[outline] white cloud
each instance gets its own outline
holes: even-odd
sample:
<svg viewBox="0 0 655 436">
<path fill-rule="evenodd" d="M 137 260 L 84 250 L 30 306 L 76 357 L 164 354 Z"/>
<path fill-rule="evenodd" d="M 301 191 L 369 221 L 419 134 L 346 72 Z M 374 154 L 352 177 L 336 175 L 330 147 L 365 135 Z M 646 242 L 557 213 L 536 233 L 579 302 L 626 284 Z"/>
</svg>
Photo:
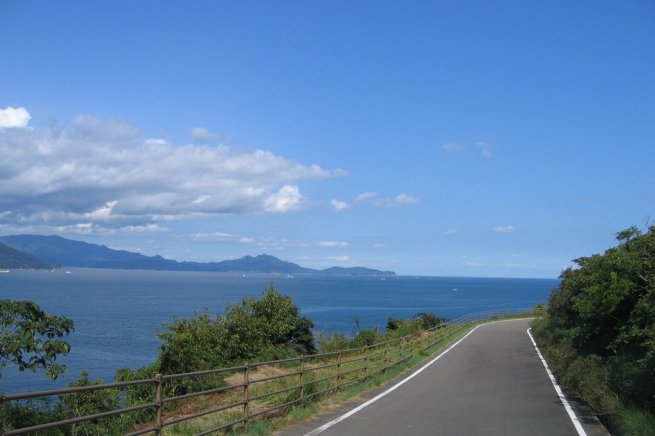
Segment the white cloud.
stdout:
<svg viewBox="0 0 655 436">
<path fill-rule="evenodd" d="M 120 231 L 124 233 L 160 233 L 170 231 L 166 228 L 155 224 L 147 224 L 145 225 L 141 225 L 133 226 L 135 225 L 120 227 Z"/>
<path fill-rule="evenodd" d="M 0 128 L 23 128 L 28 126 L 31 116 L 27 110 L 23 107 L 16 108 L 12 107 L 8 107 L 4 109 L 0 109 Z"/>
<path fill-rule="evenodd" d="M 494 145 L 483 141 L 478 141 L 472 145 L 474 146 L 451 143 L 442 144 L 441 149 L 448 153 L 458 153 L 462 152 L 472 158 L 478 152 L 472 153 L 476 150 L 479 151 L 480 156 L 487 158 L 491 158 L 493 155 L 493 151 Z"/>
<path fill-rule="evenodd" d="M 537 265 L 535 264 L 530 264 L 510 263 L 506 263 L 505 266 L 511 268 L 525 268 L 532 269 L 537 268 Z"/>
<path fill-rule="evenodd" d="M 373 246 L 373 248 L 381 248 L 385 247 L 385 244 L 379 243 L 374 243 Z"/>
<path fill-rule="evenodd" d="M 341 255 L 343 256 L 331 256 L 326 259 L 339 262 L 346 262 L 350 261 L 350 257 L 346 255 Z"/>
<path fill-rule="evenodd" d="M 465 265 L 471 267 L 481 267 L 486 266 L 486 264 L 481 262 L 476 262 L 472 261 L 470 262 L 466 262 Z"/>
<path fill-rule="evenodd" d="M 94 223 L 81 229 L 85 231 L 104 231 L 136 228 L 157 222 L 196 218 L 209 218 L 226 214 L 271 213 L 286 213 L 298 210 L 305 200 L 297 183 L 305 180 L 318 180 L 344 175 L 343 170 L 327 171 L 316 165 L 305 165 L 263 150 L 203 145 L 176 145 L 154 138 L 145 141 L 137 128 L 122 121 L 79 116 L 70 125 L 57 129 L 0 129 L 0 224 L 19 224 L 23 227 L 34 226 L 80 230 L 77 224 Z"/>
<path fill-rule="evenodd" d="M 492 157 L 492 151 L 493 145 L 483 141 L 479 141 L 475 143 L 476 147 L 481 150 L 480 153 L 482 157 L 488 158 Z"/>
<path fill-rule="evenodd" d="M 459 230 L 455 229 L 449 229 L 445 231 L 442 233 L 445 235 L 454 235 L 459 233 Z"/>
<path fill-rule="evenodd" d="M 412 205 L 418 203 L 418 199 L 410 195 L 404 193 L 402 193 L 398 195 L 394 198 L 395 205 Z"/>
<path fill-rule="evenodd" d="M 355 198 L 354 203 L 358 204 L 367 203 L 376 207 L 387 208 L 391 208 L 406 205 L 412 205 L 418 203 L 418 199 L 405 193 L 402 193 L 393 198 L 385 198 L 379 197 L 377 193 L 373 192 L 365 192 Z"/>
<path fill-rule="evenodd" d="M 354 201 L 356 204 L 368 201 L 373 199 L 377 197 L 378 195 L 377 193 L 373 192 L 364 192 L 356 197 Z"/>
<path fill-rule="evenodd" d="M 219 139 L 219 135 L 212 133 L 207 129 L 203 127 L 196 127 L 191 130 L 191 136 L 193 140 L 201 142 L 210 142 Z"/>
<path fill-rule="evenodd" d="M 348 203 L 334 199 L 332 199 L 331 202 L 332 208 L 333 206 L 334 211 L 339 212 L 346 210 L 350 208 L 350 206 Z"/>
<path fill-rule="evenodd" d="M 445 152 L 451 153 L 459 151 L 464 149 L 465 147 L 461 145 L 453 143 L 446 143 L 441 146 L 442 150 L 447 151 Z"/>
<path fill-rule="evenodd" d="M 211 233 L 199 233 L 188 235 L 183 237 L 183 239 L 188 239 L 196 241 L 215 242 L 235 242 L 247 244 L 251 244 L 257 242 L 256 239 L 244 236 L 239 234 L 235 234 L 219 232 L 213 232 Z"/>
<path fill-rule="evenodd" d="M 349 243 L 344 241 L 320 241 L 322 242 L 318 242 L 318 246 L 323 247 L 345 247 L 349 246 Z"/>
<path fill-rule="evenodd" d="M 94 211 L 84 214 L 85 218 L 100 219 L 104 219 L 109 218 L 115 205 L 119 202 L 115 201 L 110 201 L 103 206 L 99 208 Z"/>
<path fill-rule="evenodd" d="M 273 213 L 284 213 L 297 210 L 306 198 L 300 194 L 298 186 L 284 185 L 278 192 L 271 195 L 267 198 L 264 204 L 264 210 Z"/>
<path fill-rule="evenodd" d="M 493 231 L 497 233 L 505 234 L 514 233 L 515 229 L 513 226 L 509 225 L 505 226 L 499 226 L 494 228 Z"/>
<path fill-rule="evenodd" d="M 166 140 L 158 138 L 149 138 L 145 140 L 145 144 L 150 145 L 165 145 L 169 143 Z"/>
</svg>

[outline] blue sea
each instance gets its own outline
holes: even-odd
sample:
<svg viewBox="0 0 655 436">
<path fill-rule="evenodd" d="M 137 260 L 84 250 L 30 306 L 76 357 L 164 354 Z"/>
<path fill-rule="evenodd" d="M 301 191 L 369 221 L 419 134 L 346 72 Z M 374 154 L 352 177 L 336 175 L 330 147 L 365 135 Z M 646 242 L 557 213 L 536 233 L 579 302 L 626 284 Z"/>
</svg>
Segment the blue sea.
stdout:
<svg viewBox="0 0 655 436">
<path fill-rule="evenodd" d="M 123 367 L 135 369 L 153 362 L 158 353 L 157 331 L 175 318 L 189 317 L 207 308 L 213 313 L 222 312 L 227 304 L 239 303 L 244 296 L 260 296 L 271 281 L 284 294 L 291 296 L 303 315 L 311 318 L 317 332 L 354 334 L 358 328 L 384 327 L 389 316 L 406 319 L 420 312 L 430 312 L 443 317 L 454 318 L 467 313 L 492 310 L 529 308 L 546 301 L 550 293 L 560 282 L 556 279 L 519 279 L 413 276 L 377 277 L 255 274 L 78 269 L 66 269 L 55 271 L 14 271 L 0 275 L 0 299 L 29 300 L 39 304 L 46 312 L 71 318 L 75 323 L 75 331 L 66 338 L 72 348 L 70 354 L 57 360 L 67 365 L 68 373 L 52 382 L 42 373 L 20 373 L 9 366 L 1 370 L 0 391 L 6 393 L 59 388 L 78 378 L 80 370 L 86 369 L 92 377 L 111 382 L 117 369 Z"/>
</svg>

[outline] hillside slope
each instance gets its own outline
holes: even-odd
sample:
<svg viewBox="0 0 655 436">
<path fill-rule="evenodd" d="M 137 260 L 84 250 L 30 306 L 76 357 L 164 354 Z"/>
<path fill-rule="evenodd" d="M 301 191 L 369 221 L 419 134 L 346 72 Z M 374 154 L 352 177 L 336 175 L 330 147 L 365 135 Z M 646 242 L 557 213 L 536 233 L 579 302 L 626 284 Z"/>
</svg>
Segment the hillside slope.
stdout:
<svg viewBox="0 0 655 436">
<path fill-rule="evenodd" d="M 5 269 L 52 269 L 51 265 L 28 254 L 6 245 L 0 242 L 0 268 Z"/>
</svg>

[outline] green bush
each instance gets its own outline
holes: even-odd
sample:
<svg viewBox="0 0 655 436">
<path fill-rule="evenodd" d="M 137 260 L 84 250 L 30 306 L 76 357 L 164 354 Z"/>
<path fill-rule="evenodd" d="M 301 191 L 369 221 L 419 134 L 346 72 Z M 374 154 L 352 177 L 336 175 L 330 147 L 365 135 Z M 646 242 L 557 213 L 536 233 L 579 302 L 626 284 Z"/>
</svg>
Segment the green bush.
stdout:
<svg viewBox="0 0 655 436">
<path fill-rule="evenodd" d="M 351 348 L 353 348 L 352 343 L 352 339 L 348 336 L 342 333 L 337 333 L 330 335 L 326 335 L 318 332 L 317 337 L 317 341 L 319 349 L 321 353 L 325 353 L 334 352 Z"/>
<path fill-rule="evenodd" d="M 121 399 L 125 407 L 130 407 L 153 402 L 155 399 L 156 385 L 149 383 L 130 386 L 124 389 Z M 123 382 L 148 379 L 154 378 L 158 370 L 157 363 L 134 370 L 126 368 L 122 368 L 117 371 L 115 378 L 116 382 Z M 152 408 L 129 413 L 129 420 L 134 423 L 141 422 L 154 418 L 156 411 Z M 171 394 L 175 391 L 173 387 L 165 385 L 167 394 Z"/>
<path fill-rule="evenodd" d="M 575 392 L 588 404 L 593 412 L 598 415 L 610 415 L 616 413 L 619 407 L 619 402 L 618 397 L 610 388 L 611 383 L 609 370 L 604 366 L 601 357 L 594 355 L 577 358 L 570 363 L 561 380 L 563 385 Z"/>
<path fill-rule="evenodd" d="M 293 355 L 315 353 L 315 348 L 312 330 L 313 324 L 309 319 L 299 316 L 299 310 L 293 303 L 290 297 L 281 295 L 271 283 L 260 299 L 245 297 L 240 304 L 226 307 L 225 315 L 218 315 L 213 319 L 207 310 L 189 319 L 176 319 L 170 324 L 164 325 L 164 330 L 157 334 L 162 343 L 158 364 L 160 372 L 166 374 L 196 371 L 235 364 L 250 360 L 260 360 L 264 358 L 283 358 Z"/>
<path fill-rule="evenodd" d="M 374 344 L 378 342 L 382 342 L 384 338 L 379 333 L 377 329 L 372 328 L 370 329 L 366 329 L 359 332 L 351 342 L 352 348 L 359 348 L 369 346 Z"/>
<path fill-rule="evenodd" d="M 18 402 L 6 402 L 0 403 L 0 429 L 7 431 L 41 424 L 45 424 L 60 419 L 57 406 L 49 399 L 35 399 Z M 61 435 L 65 433 L 57 429 L 41 431 L 40 435 Z"/>
<path fill-rule="evenodd" d="M 413 318 L 421 323 L 421 327 L 425 330 L 434 328 L 439 326 L 447 322 L 447 319 L 435 315 L 431 313 L 425 313 L 417 313 Z"/>
<path fill-rule="evenodd" d="M 568 268 L 562 273 L 560 286 L 550 295 L 546 316 L 533 322 L 533 331 L 549 362 L 565 387 L 580 395 L 599 414 L 621 414 L 622 404 L 630 404 L 632 408 L 643 411 L 647 416 L 655 410 L 655 226 L 650 226 L 645 234 L 634 226 L 617 234 L 619 245 L 603 253 L 577 259 L 577 268 Z"/>
<path fill-rule="evenodd" d="M 415 334 L 425 329 L 423 319 L 417 319 L 405 320 L 395 319 L 389 316 L 387 323 L 387 328 L 385 333 L 385 337 L 389 339 Z"/>
<path fill-rule="evenodd" d="M 88 392 L 79 392 L 68 394 L 59 395 L 59 405 L 61 408 L 60 419 L 81 417 L 111 411 L 119 408 L 119 395 L 117 390 L 102 389 Z M 95 422 L 86 422 L 70 425 L 70 433 L 77 434 L 87 435 L 96 434 L 100 432 L 104 434 L 121 434 L 120 428 L 122 427 L 123 416 L 104 418 Z M 103 384 L 100 379 L 90 380 L 89 375 L 87 371 L 81 371 L 79 379 L 69 383 L 69 387 L 83 387 Z"/>
</svg>

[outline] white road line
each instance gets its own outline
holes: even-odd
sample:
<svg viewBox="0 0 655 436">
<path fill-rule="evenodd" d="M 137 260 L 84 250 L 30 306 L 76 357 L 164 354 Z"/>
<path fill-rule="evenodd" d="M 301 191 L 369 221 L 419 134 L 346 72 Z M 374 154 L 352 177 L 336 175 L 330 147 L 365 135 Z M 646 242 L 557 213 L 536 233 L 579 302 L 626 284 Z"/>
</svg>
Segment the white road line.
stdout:
<svg viewBox="0 0 655 436">
<path fill-rule="evenodd" d="M 449 347 L 429 362 L 404 379 L 399 382 L 395 385 L 357 407 L 344 414 L 304 435 L 305 436 L 314 436 L 324 431 L 360 411 L 371 404 L 392 392 L 416 376 L 434 363 L 460 343 L 470 335 L 478 328 L 482 326 L 500 322 L 513 321 L 516 320 L 500 320 L 478 325 L 463 337 Z"/>
<path fill-rule="evenodd" d="M 561 402 L 568 414 L 573 424 L 577 431 L 579 436 L 586 436 L 586 433 L 575 413 L 571 407 L 564 394 L 557 382 L 547 363 L 543 357 L 531 333 L 531 327 L 526 330 L 542 363 L 550 379 Z"/>
</svg>

